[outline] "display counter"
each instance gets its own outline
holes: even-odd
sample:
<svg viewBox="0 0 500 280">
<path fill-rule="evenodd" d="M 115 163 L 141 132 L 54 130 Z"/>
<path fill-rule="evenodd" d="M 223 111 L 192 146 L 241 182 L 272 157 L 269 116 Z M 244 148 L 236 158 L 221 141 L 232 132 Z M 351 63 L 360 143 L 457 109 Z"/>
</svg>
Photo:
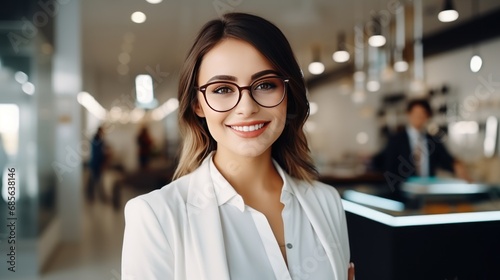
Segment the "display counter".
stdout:
<svg viewBox="0 0 500 280">
<path fill-rule="evenodd" d="M 356 279 L 385 279 L 500 279 L 500 187 L 495 185 L 471 184 L 450 180 L 437 180 L 432 178 L 426 181 L 418 180 L 401 185 L 399 196 L 394 197 L 389 187 L 378 185 L 360 185 L 339 190 L 343 198 L 343 205 L 346 212 L 349 234 L 352 260 L 356 266 Z"/>
</svg>

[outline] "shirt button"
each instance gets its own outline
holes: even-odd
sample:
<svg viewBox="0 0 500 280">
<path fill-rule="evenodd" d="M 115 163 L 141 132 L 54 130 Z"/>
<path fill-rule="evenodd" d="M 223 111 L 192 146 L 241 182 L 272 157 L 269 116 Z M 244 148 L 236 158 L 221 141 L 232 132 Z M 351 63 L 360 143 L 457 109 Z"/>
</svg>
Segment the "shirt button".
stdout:
<svg viewBox="0 0 500 280">
<path fill-rule="evenodd" d="M 287 243 L 286 245 L 288 249 L 292 249 L 293 247 L 294 246 L 290 243 Z"/>
</svg>

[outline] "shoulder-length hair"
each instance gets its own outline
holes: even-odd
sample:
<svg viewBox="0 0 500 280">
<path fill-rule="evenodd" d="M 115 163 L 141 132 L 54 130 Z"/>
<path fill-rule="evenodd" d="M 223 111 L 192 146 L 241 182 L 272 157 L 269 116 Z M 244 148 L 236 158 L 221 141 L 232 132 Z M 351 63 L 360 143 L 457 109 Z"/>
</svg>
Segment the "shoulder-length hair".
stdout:
<svg viewBox="0 0 500 280">
<path fill-rule="evenodd" d="M 272 146 L 272 156 L 288 174 L 299 179 L 311 181 L 317 177 L 317 171 L 313 165 L 303 127 L 306 120 L 309 115 L 309 105 L 306 95 L 306 89 L 302 72 L 295 58 L 289 43 L 283 34 L 275 25 L 260 17 L 242 13 L 229 13 L 224 15 L 219 19 L 212 20 L 203 26 L 188 54 L 180 75 L 178 94 L 179 102 L 179 126 L 183 141 L 178 166 L 174 174 L 175 179 L 194 171 L 209 154 L 216 149 L 216 142 L 210 134 L 204 118 L 196 116 L 194 109 L 198 101 L 196 88 L 199 68 L 204 55 L 223 39 L 232 38 L 245 41 L 252 45 L 264 55 L 281 76 L 285 76 L 289 79 L 287 91 L 287 114 L 285 127 L 282 133 Z"/>
</svg>

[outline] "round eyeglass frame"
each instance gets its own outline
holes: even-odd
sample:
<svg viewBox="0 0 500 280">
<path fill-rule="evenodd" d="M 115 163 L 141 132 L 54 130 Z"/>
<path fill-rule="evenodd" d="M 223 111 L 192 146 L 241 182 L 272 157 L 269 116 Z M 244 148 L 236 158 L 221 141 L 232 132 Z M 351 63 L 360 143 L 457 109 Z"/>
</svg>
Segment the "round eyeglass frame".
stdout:
<svg viewBox="0 0 500 280">
<path fill-rule="evenodd" d="M 233 109 L 238 105 L 241 100 L 243 90 L 248 90 L 253 101 L 257 103 L 260 106 L 266 108 L 272 108 L 280 105 L 283 101 L 287 93 L 287 86 L 290 78 L 279 76 L 270 76 L 266 77 L 263 77 L 253 81 L 250 85 L 246 86 L 240 86 L 234 82 L 226 81 L 218 81 L 210 82 L 201 86 L 194 88 L 199 91 L 203 94 L 206 103 L 213 111 L 220 112 L 227 112 Z M 238 88 L 239 94 L 238 99 L 234 106 L 229 109 L 225 110 L 217 110 L 212 107 L 208 101 L 206 95 L 206 91 L 207 87 L 211 85 L 217 83 L 225 83 L 233 85 Z M 266 106 L 259 103 L 254 97 L 252 93 L 252 86 L 259 81 L 270 78 L 278 78 L 282 80 L 284 88 L 282 97 L 279 102 L 275 105 L 271 106 Z"/>
</svg>

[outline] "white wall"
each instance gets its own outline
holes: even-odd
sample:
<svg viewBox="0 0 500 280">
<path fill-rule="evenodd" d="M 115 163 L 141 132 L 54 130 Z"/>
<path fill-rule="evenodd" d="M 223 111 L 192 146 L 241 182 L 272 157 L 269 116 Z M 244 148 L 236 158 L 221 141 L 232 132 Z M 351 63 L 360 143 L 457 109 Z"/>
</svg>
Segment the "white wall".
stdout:
<svg viewBox="0 0 500 280">
<path fill-rule="evenodd" d="M 319 165 L 332 162 L 339 162 L 346 153 L 354 153 L 363 155 L 376 153 L 381 145 L 378 138 L 378 127 L 375 114 L 379 106 L 379 101 L 384 90 L 377 93 L 368 93 L 366 101 L 361 105 L 354 104 L 351 100 L 352 86 L 346 89 L 345 82 L 336 80 L 314 88 L 310 92 L 310 101 L 315 102 L 320 106 L 317 114 L 310 117 L 310 121 L 314 122 L 315 126 L 314 131 L 308 133 L 312 150 Z M 479 45 L 479 50 L 483 58 L 483 68 L 477 73 L 472 73 L 469 68 L 469 62 L 473 49 L 469 47 L 434 56 L 425 60 L 425 70 L 426 82 L 430 88 L 437 87 L 447 84 L 452 88 L 450 99 L 462 107 L 460 119 L 483 121 L 487 115 L 494 114 L 500 118 L 500 57 L 497 53 L 500 49 L 500 38 Z M 485 135 L 479 134 L 465 139 L 452 139 L 448 145 L 453 154 L 466 160 L 476 160 L 481 157 L 482 143 Z M 366 132 L 369 137 L 368 143 L 364 144 L 357 143 L 356 136 L 360 132 Z M 401 78 L 395 82 L 400 82 Z"/>
<path fill-rule="evenodd" d="M 341 161 L 345 155 L 350 153 L 361 154 L 370 154 L 375 152 L 378 148 L 378 142 L 376 138 L 378 127 L 376 122 L 375 115 L 378 104 L 379 94 L 368 94 L 365 103 L 358 105 L 354 104 L 351 97 L 352 88 L 343 83 L 330 83 L 315 88 L 310 93 L 310 102 L 315 102 L 318 106 L 318 112 L 310 117 L 308 123 L 313 122 L 312 130 L 308 129 L 308 133 L 311 149 L 318 165 Z M 355 140 L 359 132 L 365 132 L 368 136 L 368 142 L 365 144 L 360 144 Z"/>
<path fill-rule="evenodd" d="M 483 65 L 481 69 L 478 73 L 473 73 L 469 67 L 469 61 L 473 54 L 473 50 L 472 46 L 460 49 L 454 51 L 430 58 L 425 61 L 425 72 L 427 84 L 432 87 L 444 84 L 450 85 L 452 90 L 450 96 L 448 104 L 451 108 L 448 118 L 451 121 L 455 120 L 476 121 L 483 124 L 488 116 L 493 115 L 500 119 L 500 56 L 497 54 L 500 49 L 500 38 L 498 38 L 479 45 L 478 49 L 483 59 Z M 482 156 L 482 150 L 484 138 L 484 131 L 474 135 L 457 135 L 450 131 L 452 137 L 448 144 L 451 151 L 457 156 L 469 161 L 479 160 Z"/>
</svg>

